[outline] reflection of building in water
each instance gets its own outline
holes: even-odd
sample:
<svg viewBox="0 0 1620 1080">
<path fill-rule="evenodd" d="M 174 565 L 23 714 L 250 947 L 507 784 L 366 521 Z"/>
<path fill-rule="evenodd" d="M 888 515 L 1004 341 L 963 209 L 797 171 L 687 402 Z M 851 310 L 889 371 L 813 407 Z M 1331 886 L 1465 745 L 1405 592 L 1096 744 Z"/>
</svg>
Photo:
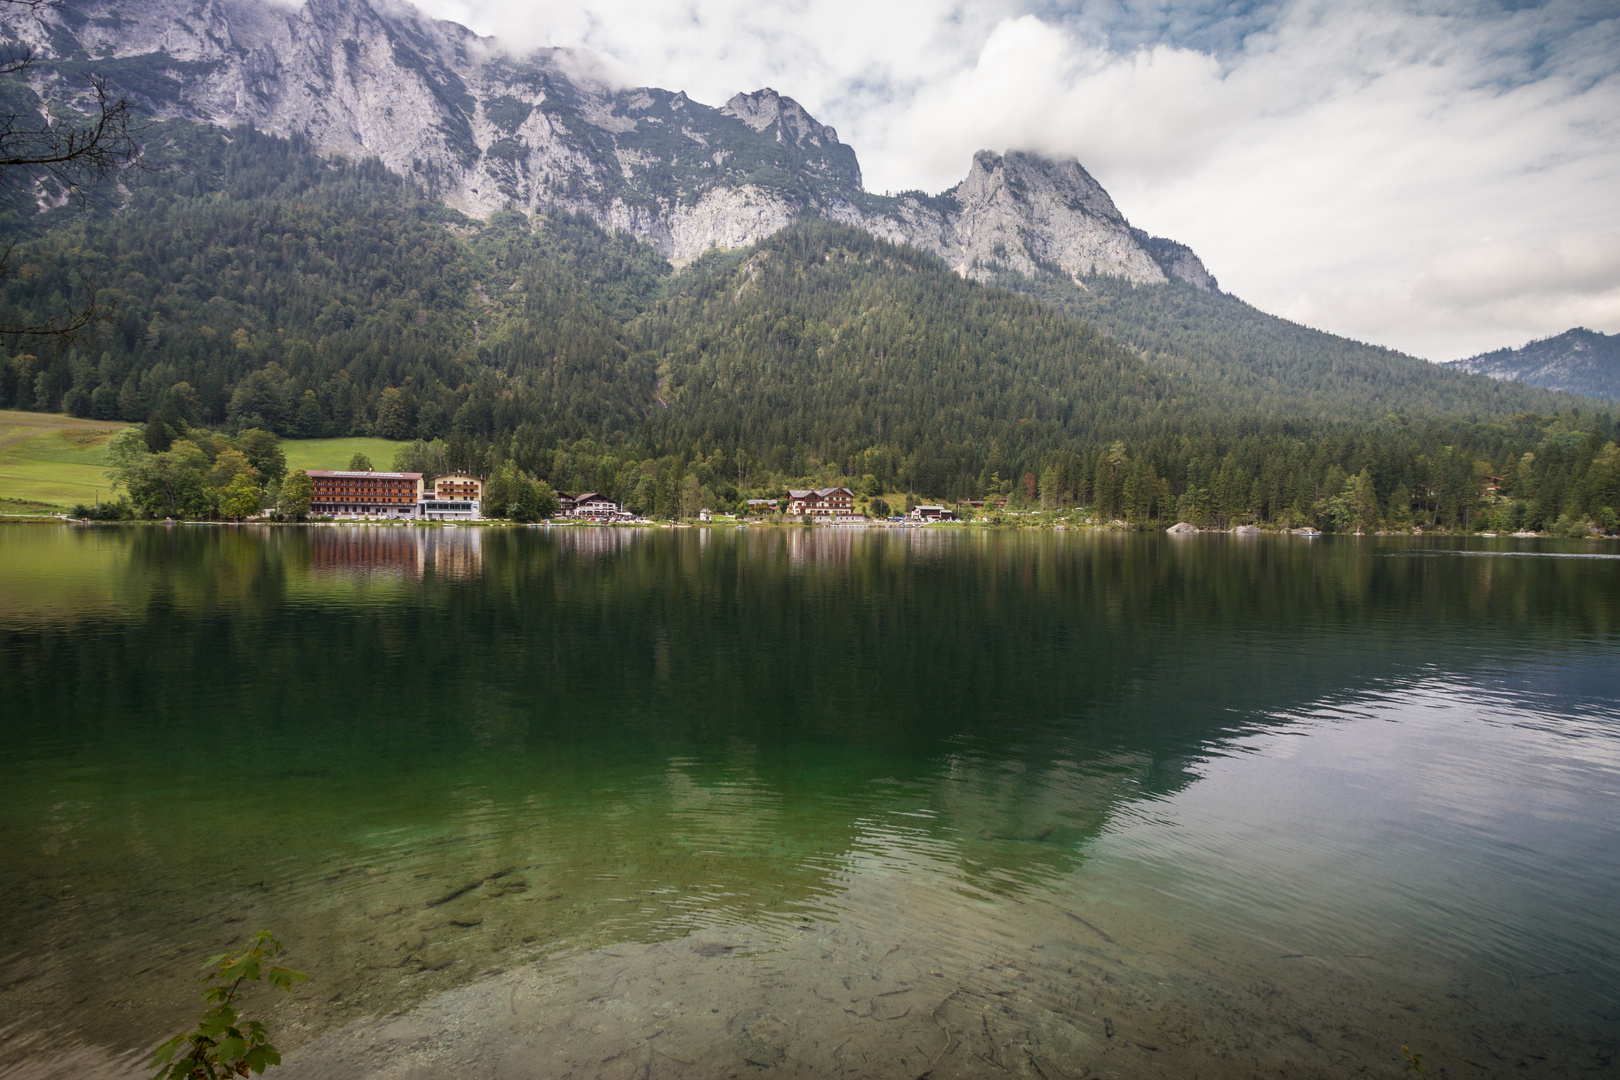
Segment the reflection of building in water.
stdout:
<svg viewBox="0 0 1620 1080">
<path fill-rule="evenodd" d="M 613 555 L 626 550 L 644 536 L 657 535 L 657 530 L 651 531 L 633 528 L 591 529 L 561 529 L 551 530 L 548 535 L 559 551 L 590 559 Z"/>
<path fill-rule="evenodd" d="M 473 529 L 428 530 L 432 535 L 423 537 L 435 578 L 455 580 L 473 580 L 481 575 L 483 568 L 483 530 Z"/>
<path fill-rule="evenodd" d="M 312 530 L 310 534 L 311 570 L 357 574 L 389 573 L 407 577 L 420 577 L 424 560 L 421 541 L 416 531 L 400 528 L 337 527 Z"/>
<path fill-rule="evenodd" d="M 379 527 L 337 527 L 312 530 L 310 536 L 312 570 L 356 575 L 389 574 L 410 578 L 420 578 L 425 568 L 431 567 L 436 578 L 471 580 L 481 574 L 483 567 L 483 535 L 480 529 L 429 530 Z"/>
<path fill-rule="evenodd" d="M 848 530 L 792 529 L 786 531 L 785 538 L 790 566 L 800 567 L 811 564 L 847 564 L 858 541 L 864 537 L 864 533 Z"/>
</svg>

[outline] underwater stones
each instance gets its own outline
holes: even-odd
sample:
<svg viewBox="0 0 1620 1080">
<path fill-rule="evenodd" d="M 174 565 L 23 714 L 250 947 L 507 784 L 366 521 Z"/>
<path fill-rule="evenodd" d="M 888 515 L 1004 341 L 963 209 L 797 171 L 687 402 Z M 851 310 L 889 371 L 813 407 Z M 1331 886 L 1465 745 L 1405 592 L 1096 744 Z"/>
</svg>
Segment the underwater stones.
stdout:
<svg viewBox="0 0 1620 1080">
<path fill-rule="evenodd" d="M 438 971 L 448 967 L 459 959 L 458 954 L 444 943 L 434 942 L 425 945 L 410 956 L 409 961 L 415 963 L 420 971 Z"/>
</svg>

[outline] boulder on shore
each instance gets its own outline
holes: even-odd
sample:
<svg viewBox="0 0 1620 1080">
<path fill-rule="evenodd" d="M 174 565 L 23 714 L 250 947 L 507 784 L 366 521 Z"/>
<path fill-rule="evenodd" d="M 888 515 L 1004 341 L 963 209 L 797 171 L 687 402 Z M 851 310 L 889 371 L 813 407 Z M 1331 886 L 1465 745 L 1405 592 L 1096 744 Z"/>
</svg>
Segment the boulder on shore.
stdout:
<svg viewBox="0 0 1620 1080">
<path fill-rule="evenodd" d="M 1179 522 L 1165 530 L 1167 533 L 1173 535 L 1189 535 L 1198 533 L 1200 529 L 1185 522 Z"/>
<path fill-rule="evenodd" d="M 1258 526 L 1252 525 L 1243 525 L 1234 528 L 1232 531 L 1233 535 L 1242 536 L 1257 536 L 1263 532 Z"/>
</svg>

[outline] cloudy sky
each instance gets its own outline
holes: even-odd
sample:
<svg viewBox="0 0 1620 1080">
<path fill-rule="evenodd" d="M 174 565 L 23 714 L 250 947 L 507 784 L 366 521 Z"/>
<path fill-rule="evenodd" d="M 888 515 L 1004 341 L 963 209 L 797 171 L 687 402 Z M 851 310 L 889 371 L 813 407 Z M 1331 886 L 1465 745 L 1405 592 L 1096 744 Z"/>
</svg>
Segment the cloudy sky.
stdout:
<svg viewBox="0 0 1620 1080">
<path fill-rule="evenodd" d="M 977 0 L 418 0 L 418 6 L 519 46 L 586 46 L 606 56 L 627 82 L 683 89 L 699 101 L 722 104 L 734 91 L 769 86 L 797 99 L 858 150 L 868 190 L 945 189 L 960 180 L 975 149 L 1028 149 L 1078 156 L 1138 227 L 1191 244 L 1226 289 L 1267 310 L 1317 327 L 1445 360 L 1582 326 L 1620 332 L 1620 0 L 1545 3 L 1402 0 L 1237 2 L 1217 0 Z"/>
</svg>

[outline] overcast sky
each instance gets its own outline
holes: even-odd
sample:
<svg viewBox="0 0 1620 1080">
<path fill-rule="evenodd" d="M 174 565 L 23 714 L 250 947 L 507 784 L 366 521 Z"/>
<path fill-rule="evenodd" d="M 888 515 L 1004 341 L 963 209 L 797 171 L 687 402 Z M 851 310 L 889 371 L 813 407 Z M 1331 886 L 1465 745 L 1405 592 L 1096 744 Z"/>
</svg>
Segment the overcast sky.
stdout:
<svg viewBox="0 0 1620 1080">
<path fill-rule="evenodd" d="M 1191 244 L 1226 289 L 1268 311 L 1322 328 L 1440 360 L 1527 341 L 1578 325 L 1620 332 L 1620 0 L 1541 4 L 1391 0 L 1351 3 L 1185 0 L 1043 3 L 1038 0 L 787 0 L 417 0 L 424 9 L 520 47 L 582 46 L 606 55 L 628 82 L 680 89 L 711 105 L 764 85 L 797 99 L 857 150 L 868 190 L 945 189 L 962 178 L 975 149 L 1026 149 L 1073 155 L 1106 187 L 1135 226 Z"/>
</svg>

